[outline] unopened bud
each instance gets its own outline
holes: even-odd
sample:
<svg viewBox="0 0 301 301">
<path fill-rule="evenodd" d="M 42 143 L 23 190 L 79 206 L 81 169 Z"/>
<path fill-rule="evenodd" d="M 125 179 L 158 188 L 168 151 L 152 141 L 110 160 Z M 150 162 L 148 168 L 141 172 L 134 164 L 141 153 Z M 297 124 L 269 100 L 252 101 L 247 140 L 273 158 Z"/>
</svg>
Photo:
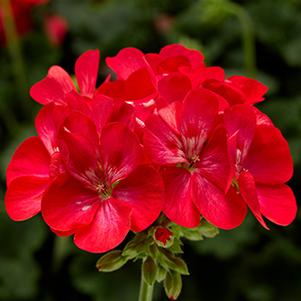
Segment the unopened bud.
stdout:
<svg viewBox="0 0 301 301">
<path fill-rule="evenodd" d="M 104 255 L 98 260 L 96 264 L 96 268 L 101 272 L 109 272 L 117 270 L 123 266 L 127 261 L 128 259 L 123 256 L 122 255 L 122 251 L 118 250 L 114 250 Z"/>
<path fill-rule="evenodd" d="M 170 247 L 173 243 L 174 237 L 173 238 L 173 233 L 167 228 L 160 226 L 155 229 L 154 234 L 153 236 L 156 243 L 160 246 L 166 248 Z"/>
<path fill-rule="evenodd" d="M 164 289 L 166 294 L 170 300 L 176 300 L 180 294 L 182 289 L 182 281 L 181 276 L 179 273 L 175 272 L 168 272 L 164 281 Z"/>
<path fill-rule="evenodd" d="M 155 283 L 157 276 L 157 267 L 156 263 L 151 257 L 147 257 L 142 266 L 143 278 L 146 283 L 150 285 L 152 285 Z"/>
</svg>

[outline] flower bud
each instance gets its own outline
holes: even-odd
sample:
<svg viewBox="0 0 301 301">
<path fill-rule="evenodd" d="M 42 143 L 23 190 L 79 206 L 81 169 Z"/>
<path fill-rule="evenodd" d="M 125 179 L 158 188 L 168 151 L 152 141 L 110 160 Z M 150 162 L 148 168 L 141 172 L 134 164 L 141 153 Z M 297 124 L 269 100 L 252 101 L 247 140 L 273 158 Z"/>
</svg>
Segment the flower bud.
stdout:
<svg viewBox="0 0 301 301">
<path fill-rule="evenodd" d="M 175 272 L 168 272 L 164 281 L 164 289 L 166 294 L 170 300 L 176 300 L 180 294 L 182 289 L 182 281 L 181 276 L 179 273 Z"/>
<path fill-rule="evenodd" d="M 166 248 L 170 247 L 173 243 L 174 239 L 173 234 L 169 229 L 161 226 L 160 226 L 155 229 L 153 237 L 158 246 L 160 246 Z"/>
<path fill-rule="evenodd" d="M 96 264 L 96 268 L 101 272 L 109 272 L 117 270 L 123 266 L 128 260 L 126 257 L 122 256 L 122 251 L 118 250 L 114 250 L 106 254 L 99 259 Z"/>
<path fill-rule="evenodd" d="M 158 271 L 156 263 L 151 257 L 147 257 L 146 260 L 145 259 L 142 266 L 143 278 L 144 280 L 147 284 L 152 285 L 155 283 L 157 276 L 157 271 Z"/>
</svg>

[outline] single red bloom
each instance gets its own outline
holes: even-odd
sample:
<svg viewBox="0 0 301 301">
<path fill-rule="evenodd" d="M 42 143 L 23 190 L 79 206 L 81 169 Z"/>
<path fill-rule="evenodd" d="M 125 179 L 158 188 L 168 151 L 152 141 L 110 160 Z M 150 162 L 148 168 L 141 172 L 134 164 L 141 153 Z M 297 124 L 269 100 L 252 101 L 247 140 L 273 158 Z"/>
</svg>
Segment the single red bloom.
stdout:
<svg viewBox="0 0 301 301">
<path fill-rule="evenodd" d="M 187 227 L 196 227 L 200 221 L 200 214 L 206 218 L 209 222 L 223 229 L 228 229 L 238 226 L 243 208 L 239 203 L 226 201 L 225 192 L 228 188 L 230 177 L 230 168 L 228 156 L 226 133 L 222 125 L 217 125 L 219 120 L 218 113 L 218 96 L 208 90 L 200 88 L 189 93 L 182 103 L 176 102 L 159 111 L 159 116 L 152 116 L 146 123 L 147 130 L 145 131 L 144 142 L 147 152 L 154 163 L 162 166 L 161 171 L 165 186 L 165 201 L 163 211 L 169 219 L 180 225 Z"/>
<path fill-rule="evenodd" d="M 16 151 L 8 167 L 6 175 L 7 181 L 7 191 L 5 197 L 5 201 L 6 211 L 13 220 L 25 220 L 39 213 L 41 208 L 41 200 L 45 191 L 53 179 L 59 174 L 64 172 L 57 146 L 57 132 L 60 125 L 66 116 L 67 112 L 63 107 L 58 107 L 51 104 L 42 109 L 36 119 L 36 124 L 38 131 L 39 137 L 33 137 L 29 138 L 22 143 Z"/>
<path fill-rule="evenodd" d="M 136 137 L 127 127 L 120 123 L 111 123 L 104 126 L 99 137 L 96 126 L 89 118 L 79 113 L 71 113 L 62 126 L 60 136 L 60 146 L 68 174 L 57 178 L 46 192 L 42 201 L 42 214 L 46 222 L 55 232 L 74 233 L 74 241 L 78 247 L 91 252 L 104 252 L 113 248 L 121 242 L 130 230 L 137 232 L 143 230 L 156 220 L 161 210 L 162 204 L 161 196 L 163 187 L 159 175 L 151 166 L 143 164 L 143 152 Z"/>
<path fill-rule="evenodd" d="M 66 35 L 68 30 L 68 24 L 66 19 L 61 16 L 57 15 L 50 15 L 45 18 L 44 23 L 46 33 L 51 44 L 55 46 L 59 46 L 63 44 Z"/>
<path fill-rule="evenodd" d="M 79 89 L 78 93 L 70 76 L 65 70 L 58 66 L 53 66 L 50 68 L 46 77 L 31 87 L 30 92 L 31 97 L 36 101 L 44 105 L 53 102 L 57 104 L 66 104 L 66 98 L 71 92 L 75 92 L 87 98 L 93 98 L 96 88 L 100 55 L 98 50 L 89 50 L 82 54 L 77 60 L 75 66 L 75 74 Z"/>
<path fill-rule="evenodd" d="M 232 185 L 227 195 L 230 202 L 234 199 L 250 209 L 259 222 L 266 228 L 268 228 L 262 216 L 277 224 L 285 226 L 291 223 L 295 217 L 297 208 L 294 195 L 290 188 L 285 184 L 292 176 L 293 168 L 293 164 L 288 145 L 280 131 L 265 119 L 258 119 L 258 111 L 251 107 L 244 105 L 236 105 L 226 111 L 224 117 L 229 139 L 229 145 L 231 157 L 235 175 L 232 181 Z"/>
</svg>

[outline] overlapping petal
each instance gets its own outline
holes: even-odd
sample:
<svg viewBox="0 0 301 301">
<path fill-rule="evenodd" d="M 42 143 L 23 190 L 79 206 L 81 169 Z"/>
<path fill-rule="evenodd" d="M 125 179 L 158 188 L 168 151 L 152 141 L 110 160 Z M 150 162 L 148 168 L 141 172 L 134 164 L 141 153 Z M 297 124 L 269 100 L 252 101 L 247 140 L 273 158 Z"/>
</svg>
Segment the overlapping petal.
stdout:
<svg viewBox="0 0 301 301">
<path fill-rule="evenodd" d="M 131 218 L 131 229 L 136 232 L 139 232 L 145 229 L 155 221 L 159 215 L 162 209 L 163 183 L 160 174 L 150 166 L 144 165 L 146 166 L 141 166 L 134 170 L 128 177 L 117 184 L 113 191 L 113 198 L 117 199 L 130 205 L 132 209 Z"/>
<path fill-rule="evenodd" d="M 135 72 L 142 68 L 146 68 L 148 65 L 145 59 L 144 58 L 144 54 L 139 50 L 138 49 L 129 47 L 130 48 L 125 48 L 119 51 L 119 53 L 114 57 L 110 57 L 106 58 L 106 62 L 109 67 L 117 74 L 119 80 L 120 79 L 126 79 Z"/>
<path fill-rule="evenodd" d="M 191 175 L 189 172 L 184 169 L 173 167 L 168 167 L 163 169 L 162 176 L 164 181 L 165 189 L 164 204 L 163 211 L 169 219 L 178 224 L 182 226 L 192 228 L 198 226 L 200 222 L 200 214 L 197 208 L 194 203 L 194 200 L 192 192 Z"/>
<path fill-rule="evenodd" d="M 49 184 L 49 177 L 22 176 L 15 179 L 11 182 L 7 189 L 4 202 L 5 204 L 6 211 L 10 217 L 12 219 L 16 221 L 22 221 L 30 218 L 39 213 L 41 209 L 41 200 L 45 191 Z"/>
<path fill-rule="evenodd" d="M 75 89 L 75 88 L 71 79 L 67 72 L 59 66 L 54 66 L 49 69 L 48 74 L 45 78 L 33 85 L 30 90 L 30 94 L 33 99 L 39 103 L 44 105 L 53 102 L 59 104 L 66 104 L 65 99 L 65 95 Z"/>
<path fill-rule="evenodd" d="M 143 162 L 143 156 L 142 149 L 137 138 L 134 133 L 129 130 L 126 126 L 121 123 L 111 123 L 106 126 L 103 130 L 100 140 L 100 152 L 101 162 L 107 177 L 107 179 L 110 183 L 114 183 L 115 181 L 120 180 L 128 176 L 137 166 Z"/>
<path fill-rule="evenodd" d="M 291 178 L 293 170 L 293 164 L 292 159 L 287 141 L 283 137 L 281 133 L 277 128 L 269 126 L 258 126 L 256 129 L 255 135 L 247 155 L 243 163 L 244 167 L 253 175 L 256 182 L 271 184 L 278 184 L 287 182 Z"/>
<path fill-rule="evenodd" d="M 291 189 L 287 185 L 281 184 L 273 186 L 263 185 L 258 184 L 256 187 L 257 194 L 261 212 L 265 217 L 274 223 L 284 226 L 288 225 L 295 219 L 297 210 L 297 206 L 295 197 Z"/>
<path fill-rule="evenodd" d="M 63 122 L 67 116 L 69 112 L 68 108 L 64 106 L 58 105 L 53 104 L 55 103 L 50 103 L 42 108 L 38 114 L 35 120 L 35 126 L 39 136 L 45 146 L 50 154 L 56 152 L 58 147 L 58 133 L 61 126 Z"/>
<path fill-rule="evenodd" d="M 37 137 L 32 137 L 25 140 L 18 148 L 14 154 L 11 160 L 7 169 L 6 176 L 7 183 L 8 185 L 15 179 L 19 177 L 28 176 L 43 178 L 49 178 L 49 172 L 50 156 L 40 139 Z"/>
<path fill-rule="evenodd" d="M 87 251 L 95 253 L 105 252 L 114 248 L 122 242 L 130 229 L 130 216 L 131 210 L 128 205 L 112 198 L 103 201 L 99 207 L 92 222 L 87 226 L 76 231 L 74 239 L 75 244 L 80 248 Z"/>
<path fill-rule="evenodd" d="M 200 174 L 208 179 L 222 190 L 226 191 L 230 183 L 232 176 L 227 146 L 227 138 L 225 129 L 222 126 L 217 128 L 208 141 L 204 148 L 198 161 L 195 165 L 197 169 Z"/>
<path fill-rule="evenodd" d="M 79 57 L 76 62 L 75 67 L 75 73 L 79 88 L 82 95 L 88 97 L 92 98 L 96 89 L 96 84 L 98 75 L 98 71 L 100 60 L 100 55 L 99 50 L 88 50 Z"/>
<path fill-rule="evenodd" d="M 99 175 L 97 173 L 98 169 L 99 145 L 99 137 L 95 125 L 91 119 L 80 113 L 74 112 L 69 115 L 65 120 L 60 130 L 59 143 L 59 148 L 62 154 L 68 170 L 76 178 L 89 186 L 96 183 Z"/>
<path fill-rule="evenodd" d="M 173 164 L 177 163 L 186 162 L 185 155 L 181 149 L 181 144 L 180 140 L 178 136 L 160 117 L 156 116 L 152 116 L 146 121 L 147 128 L 144 132 L 144 143 L 146 150 L 150 157 L 152 161 L 158 164 Z"/>
<path fill-rule="evenodd" d="M 218 96 L 214 95 L 214 93 L 202 88 L 198 88 L 200 89 L 193 90 L 187 95 L 183 103 L 182 111 L 178 115 L 178 126 L 183 136 L 187 137 L 191 137 L 198 136 L 205 140 L 206 139 L 216 120 L 218 111 Z"/>
<path fill-rule="evenodd" d="M 100 199 L 94 191 L 87 189 L 78 181 L 70 177 L 61 176 L 53 182 L 43 197 L 42 206 L 42 215 L 47 224 L 54 230 L 63 232 L 72 230 L 90 224 L 92 221 L 100 204 Z"/>
<path fill-rule="evenodd" d="M 193 197 L 195 205 L 198 209 L 203 217 L 211 223 L 216 226 L 223 229 L 231 229 L 236 227 L 240 225 L 245 217 L 246 211 L 245 204 L 237 198 L 231 198 L 230 200 L 226 197 L 225 192 L 211 182 L 200 174 L 196 172 L 193 175 L 192 180 Z"/>
</svg>

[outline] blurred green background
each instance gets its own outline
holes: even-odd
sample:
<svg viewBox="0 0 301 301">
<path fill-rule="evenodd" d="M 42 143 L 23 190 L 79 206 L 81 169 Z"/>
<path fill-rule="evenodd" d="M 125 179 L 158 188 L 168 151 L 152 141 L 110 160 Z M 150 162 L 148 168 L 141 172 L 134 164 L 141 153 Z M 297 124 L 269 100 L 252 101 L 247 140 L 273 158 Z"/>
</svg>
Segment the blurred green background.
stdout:
<svg viewBox="0 0 301 301">
<path fill-rule="evenodd" d="M 243 0 L 239 1 L 211 0 L 51 0 L 48 5 L 37 7 L 32 11 L 34 29 L 21 39 L 27 79 L 27 91 L 20 94 L 14 78 L 13 66 L 7 47 L 0 46 L 0 156 L 1 172 L 0 197 L 2 201 L 5 190 L 5 169 L 17 144 L 30 135 L 34 134 L 33 119 L 40 106 L 29 99 L 28 87 L 45 76 L 50 65 L 57 64 L 72 73 L 76 57 L 86 49 L 99 48 L 103 57 L 115 55 L 122 47 L 133 46 L 147 52 L 157 51 L 166 44 L 177 42 L 203 51 L 208 65 L 219 65 L 225 68 L 228 74 L 253 74 L 270 88 L 265 103 L 257 106 L 267 113 L 289 141 L 295 164 L 295 174 L 290 184 L 299 200 L 301 165 L 300 157 L 301 137 L 301 0 Z M 289 301 L 301 300 L 301 232 L 300 213 L 291 227 L 283 228 L 269 224 L 271 231 L 265 231 L 250 215 L 239 229 L 221 233 L 217 238 L 195 243 L 186 243 L 184 257 L 190 267 L 191 277 L 184 277 L 184 287 L 179 300 L 188 301 L 206 300 Z M 15 223 L 7 217 L 1 200 L 0 225 L 0 301 L 7 301 L 93 301 L 131 301 L 137 299 L 140 275 L 139 263 L 129 264 L 116 272 L 108 274 L 97 273 L 95 263 L 99 256 L 78 250 L 69 239 L 55 237 L 38 217 L 26 222 Z M 52 46 L 47 39 L 42 25 L 44 15 L 55 13 L 67 18 L 69 29 L 62 46 Z M 162 289 L 157 287 L 155 301 L 167 300 Z M 101 79 L 107 73 L 102 60 Z"/>
</svg>

